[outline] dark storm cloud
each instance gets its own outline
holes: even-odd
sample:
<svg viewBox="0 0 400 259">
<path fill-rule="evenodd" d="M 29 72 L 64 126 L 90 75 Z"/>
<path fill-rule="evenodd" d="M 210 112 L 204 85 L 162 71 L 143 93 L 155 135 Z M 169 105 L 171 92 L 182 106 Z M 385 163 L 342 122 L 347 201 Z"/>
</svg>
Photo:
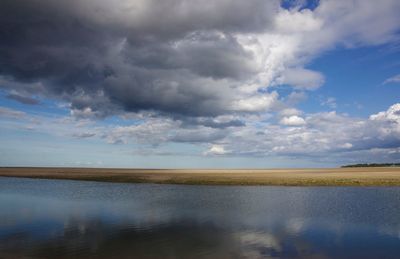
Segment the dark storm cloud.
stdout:
<svg viewBox="0 0 400 259">
<path fill-rule="evenodd" d="M 58 1 L 44 0 L 2 0 L 0 4 L 0 75 L 12 81 L 25 84 L 13 84 L 14 90 L 71 102 L 71 109 L 78 111 L 88 111 L 100 117 L 123 111 L 153 110 L 168 114 L 172 113 L 193 116 L 213 116 L 229 112 L 231 108 L 230 104 L 236 97 L 233 88 L 256 73 L 252 53 L 244 49 L 235 36 L 235 33 L 262 32 L 270 26 L 272 16 L 280 4 L 275 1 L 254 0 L 248 1 L 232 0 L 228 1 L 172 0 L 161 1 L 139 0 L 134 1 L 120 0 L 115 2 L 87 0 Z M 41 88 L 27 88 L 27 83 L 41 82 Z M 10 86 L 1 85 L 9 90 Z"/>
<path fill-rule="evenodd" d="M 129 45 L 124 51 L 124 56 L 133 64 L 139 67 L 149 69 L 175 69 L 188 70 L 198 76 L 209 77 L 216 79 L 226 78 L 239 79 L 244 78 L 255 72 L 251 62 L 253 57 L 241 47 L 237 40 L 229 34 L 213 31 L 202 32 L 194 32 L 170 44 L 160 44 L 159 42 L 142 46 Z"/>
</svg>

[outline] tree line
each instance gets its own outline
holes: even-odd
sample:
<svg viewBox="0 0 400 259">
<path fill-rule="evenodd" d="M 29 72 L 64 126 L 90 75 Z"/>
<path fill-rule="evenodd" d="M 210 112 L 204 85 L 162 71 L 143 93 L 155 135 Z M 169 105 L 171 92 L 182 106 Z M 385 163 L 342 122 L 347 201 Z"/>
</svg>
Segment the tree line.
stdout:
<svg viewBox="0 0 400 259">
<path fill-rule="evenodd" d="M 341 166 L 342 168 L 355 167 L 400 167 L 400 163 L 361 163 L 359 164 L 353 164 Z"/>
</svg>

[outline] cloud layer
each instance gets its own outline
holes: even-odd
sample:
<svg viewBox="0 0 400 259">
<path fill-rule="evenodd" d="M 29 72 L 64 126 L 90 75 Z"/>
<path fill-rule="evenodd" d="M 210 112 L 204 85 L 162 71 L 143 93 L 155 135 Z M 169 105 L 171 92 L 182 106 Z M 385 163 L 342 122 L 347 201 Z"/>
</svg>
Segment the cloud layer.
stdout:
<svg viewBox="0 0 400 259">
<path fill-rule="evenodd" d="M 60 99 L 71 103 L 71 109 L 81 111 L 90 110 L 93 115 L 103 117 L 128 111 L 133 112 L 150 110 L 162 113 L 190 116 L 213 116 L 232 113 L 265 111 L 273 107 L 275 99 L 269 91 L 261 93 L 257 90 L 273 85 L 287 84 L 299 89 L 311 90 L 320 87 L 325 80 L 320 73 L 304 68 L 308 61 L 317 54 L 338 44 L 349 46 L 360 44 L 382 44 L 394 39 L 400 23 L 397 13 L 400 5 L 398 1 L 382 0 L 379 5 L 367 4 L 363 1 L 322 1 L 316 9 L 310 10 L 295 6 L 288 10 L 280 7 L 280 2 L 256 0 L 244 1 L 234 0 L 214 1 L 180 0 L 154 1 L 128 0 L 108 1 L 78 0 L 56 3 L 52 1 L 20 0 L 5 0 L 0 3 L 0 60 L 0 73 L 4 80 L 21 83 L 18 88 L 12 88 L 24 96 L 31 94 Z M 10 83 L 6 83 L 1 86 L 8 89 Z"/>
<path fill-rule="evenodd" d="M 325 83 L 324 74 L 306 67 L 310 61 L 325 51 L 339 47 L 374 46 L 398 41 L 400 2 L 396 0 L 385 0 L 375 3 L 362 0 L 348 1 L 324 0 L 311 10 L 297 1 L 289 8 L 283 8 L 280 1 L 242 0 L 119 0 L 115 1 L 95 0 L 76 0 L 57 2 L 49 0 L 2 0 L 0 4 L 0 85 L 8 98 L 27 105 L 38 105 L 43 98 L 66 103 L 72 117 L 78 120 L 103 119 L 114 116 L 133 119 L 133 125 L 114 125 L 110 128 L 86 127 L 69 135 L 80 139 L 99 137 L 110 143 L 126 143 L 135 142 L 155 146 L 165 143 L 199 143 L 204 145 L 205 155 L 289 155 L 316 154 L 329 151 L 352 152 L 357 150 L 388 149 L 392 151 L 400 146 L 398 104 L 392 105 L 388 110 L 365 119 L 352 118 L 336 112 L 305 114 L 294 106 L 308 94 Z M 3 107 L 0 115 L 16 118 L 24 115 Z M 277 89 L 283 86 L 290 88 L 288 98 L 279 97 Z M 333 109 L 337 106 L 334 98 L 325 103 Z M 384 82 L 396 82 L 394 77 Z"/>
</svg>

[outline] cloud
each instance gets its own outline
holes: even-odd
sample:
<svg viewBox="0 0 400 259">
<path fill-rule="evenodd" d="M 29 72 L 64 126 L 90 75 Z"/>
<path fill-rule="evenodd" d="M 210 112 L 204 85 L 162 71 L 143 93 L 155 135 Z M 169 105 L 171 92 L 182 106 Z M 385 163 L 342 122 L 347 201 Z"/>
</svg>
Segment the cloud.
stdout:
<svg viewBox="0 0 400 259">
<path fill-rule="evenodd" d="M 400 8 L 398 1 L 384 0 L 377 5 L 359 1 L 321 1 L 313 10 L 301 8 L 296 4 L 288 10 L 281 7 L 279 1 L 248 0 L 201 1 L 197 0 L 136 1 L 120 0 L 115 1 L 75 0 L 56 4 L 51 1 L 17 0 L 5 0 L 0 3 L 1 38 L 0 43 L 0 74 L 4 82 L 0 86 L 7 91 L 15 90 L 27 96 L 35 96 L 59 100 L 69 103 L 74 115 L 100 118 L 132 112 L 155 112 L 166 116 L 209 117 L 231 114 L 264 112 L 275 107 L 273 103 L 278 95 L 267 88 L 272 85 L 287 84 L 301 90 L 313 90 L 324 84 L 324 76 L 319 72 L 304 68 L 310 61 L 324 51 L 340 46 L 375 45 L 393 42 L 397 37 L 400 22 L 397 13 Z"/>
<path fill-rule="evenodd" d="M 283 34 L 291 34 L 295 33 L 296 34 L 304 32 L 313 32 L 321 29 L 324 24 L 322 19 L 315 17 L 315 14 L 311 10 L 307 9 L 300 10 L 297 8 L 293 8 L 290 10 L 282 10 L 277 16 L 275 20 L 275 29 Z"/>
<path fill-rule="evenodd" d="M 23 112 L 2 107 L 0 111 L 0 115 L 3 119 L 2 127 L 8 127 L 7 118 L 17 119 L 11 126 L 24 130 L 28 127 L 38 132 L 59 136 L 81 138 L 92 138 L 112 144 L 128 144 L 139 154 L 157 154 L 162 151 L 169 153 L 168 144 L 189 144 L 194 145 L 204 150 L 190 155 L 198 155 L 215 156 L 213 155 L 264 157 L 283 157 L 313 159 L 334 162 L 342 161 L 353 162 L 371 160 L 388 161 L 400 158 L 400 103 L 390 106 L 387 110 L 373 114 L 367 118 L 359 118 L 334 112 L 305 113 L 295 109 L 286 109 L 277 115 L 279 123 L 273 123 L 268 116 L 252 115 L 246 117 L 246 126 L 215 127 L 215 125 L 208 125 L 198 118 L 198 123 L 159 116 L 136 118 L 134 125 L 123 126 L 113 125 L 105 125 L 92 120 L 70 117 L 56 118 L 39 115 L 28 116 Z M 232 121 L 233 117 L 225 116 L 214 120 L 219 123 Z M 40 122 L 34 124 L 32 120 Z"/>
<path fill-rule="evenodd" d="M 224 147 L 220 145 L 212 145 L 209 150 L 204 153 L 206 155 L 224 155 L 228 153 L 228 151 L 226 151 Z"/>
<path fill-rule="evenodd" d="M 41 82 L 45 87 L 33 93 L 70 102 L 75 114 L 81 115 L 77 110 L 90 111 L 98 117 L 105 117 L 116 113 L 149 110 L 170 114 L 181 114 L 189 116 L 213 116 L 234 111 L 242 112 L 240 105 L 233 105 L 240 100 L 247 99 L 235 89 L 249 81 L 260 69 L 254 61 L 254 53 L 246 49 L 244 45 L 238 42 L 237 34 L 265 31 L 272 23 L 273 15 L 279 8 L 279 1 L 252 0 L 244 2 L 240 1 L 197 1 L 169 0 L 162 3 L 155 1 L 129 1 L 121 0 L 111 4 L 106 1 L 95 1 L 91 0 L 73 1 L 56 5 L 49 1 L 2 1 L 0 23 L 4 25 L 0 42 L 1 74 L 8 77 L 10 82 Z"/>
<path fill-rule="evenodd" d="M 32 105 L 36 105 L 40 103 L 40 101 L 36 99 L 29 96 L 27 96 L 21 95 L 17 93 L 10 93 L 6 95 L 6 98 L 19 102 L 23 104 Z"/>
<path fill-rule="evenodd" d="M 309 90 L 314 90 L 320 87 L 324 82 L 324 76 L 320 73 L 310 70 L 302 68 L 298 68 L 294 69 L 286 69 L 279 78 L 275 79 L 277 84 L 286 84 L 294 86 L 296 89 Z"/>
<path fill-rule="evenodd" d="M 222 130 L 216 130 L 211 128 L 201 127 L 197 127 L 199 128 L 192 129 L 176 130 L 168 140 L 169 141 L 173 142 L 196 143 L 207 143 L 214 142 L 225 137 L 227 134 L 227 132 Z"/>
<path fill-rule="evenodd" d="M 303 91 L 295 91 L 291 93 L 290 93 L 285 103 L 290 106 L 294 106 L 301 102 L 306 100 L 307 98 L 307 94 Z"/>
<path fill-rule="evenodd" d="M 319 6 L 315 11 L 315 15 L 324 19 L 325 26 L 322 28 L 325 42 L 333 37 L 337 38 L 337 43 L 350 47 L 361 45 L 377 45 L 398 40 L 397 32 L 399 28 L 400 18 L 396 14 L 400 7 L 400 3 L 395 0 L 382 0 L 379 5 L 374 3 L 370 4 L 362 0 L 350 1 L 341 1 L 329 0 L 327 1 L 321 1 Z"/>
<path fill-rule="evenodd" d="M 327 106 L 332 109 L 336 109 L 337 107 L 336 98 L 330 97 L 329 98 L 325 99 L 327 100 L 321 101 L 321 105 L 323 106 Z"/>
<path fill-rule="evenodd" d="M 287 117 L 283 117 L 280 121 L 281 124 L 287 126 L 301 126 L 306 124 L 304 123 L 306 123 L 304 119 L 296 115 L 294 115 Z"/>
<path fill-rule="evenodd" d="M 125 144 L 133 141 L 137 143 L 143 144 L 158 145 L 167 142 L 169 138 L 169 133 L 175 129 L 179 127 L 180 123 L 170 119 L 150 118 L 145 121 L 141 123 L 136 125 L 126 126 L 117 126 L 107 130 L 108 131 L 103 132 L 103 136 L 107 141 L 108 143 L 117 144 Z"/>
<path fill-rule="evenodd" d="M 352 152 L 359 154 L 378 150 L 380 155 L 386 151 L 395 154 L 399 146 L 398 109 L 397 104 L 366 119 L 352 117 L 334 112 L 306 113 L 294 107 L 307 98 L 309 92 L 322 87 L 326 79 L 322 73 L 308 67 L 311 61 L 327 51 L 337 48 L 350 48 L 394 43 L 399 39 L 400 19 L 400 2 L 395 0 L 382 0 L 377 4 L 361 0 L 349 1 L 323 0 L 309 10 L 301 4 L 290 5 L 288 9 L 282 8 L 279 1 L 249 0 L 167 0 L 163 1 L 149 0 L 76 0 L 57 2 L 46 0 L 2 0 L 0 5 L 0 87 L 8 98 L 30 105 L 44 98 L 64 103 L 71 115 L 59 120 L 37 117 L 43 123 L 32 126 L 37 130 L 65 136 L 83 138 L 91 137 L 115 144 L 134 143 L 143 150 L 171 143 L 197 143 L 203 148 L 210 147 L 204 154 L 275 156 L 326 156 L 327 152 L 340 154 Z M 26 118 L 25 113 L 2 107 L 0 111 L 2 118 Z M 109 117 L 125 120 L 123 126 L 117 123 L 104 126 L 99 121 Z M 335 109 L 336 100 L 329 97 L 323 104 Z M 288 90 L 286 95 L 280 96 L 282 84 Z M 383 83 L 397 82 L 397 75 Z"/>
<path fill-rule="evenodd" d="M 380 112 L 376 114 L 374 114 L 370 116 L 370 120 L 375 121 L 386 121 L 395 123 L 400 124 L 400 103 L 398 103 L 393 105 L 386 111 Z"/>
<path fill-rule="evenodd" d="M 132 142 L 147 145 L 156 146 L 171 142 L 172 143 L 208 143 L 216 141 L 225 137 L 229 131 L 226 127 L 218 127 L 206 126 L 199 124 L 196 125 L 188 124 L 184 121 L 161 118 L 150 118 L 139 124 L 130 126 L 118 126 L 103 132 L 103 135 L 109 143 L 118 144 L 130 143 Z"/>
<path fill-rule="evenodd" d="M 25 117 L 26 115 L 26 113 L 21 111 L 16 110 L 5 107 L 0 107 L 0 117 L 15 119 L 20 119 Z"/>
<path fill-rule="evenodd" d="M 282 118 L 280 122 L 283 126 L 268 123 L 260 125 L 259 123 L 250 124 L 243 128 L 239 128 L 231 132 L 223 139 L 213 142 L 217 145 L 222 142 L 224 147 L 231 155 L 247 156 L 246 155 L 267 157 L 272 156 L 307 157 L 328 157 L 332 156 L 335 161 L 348 159 L 357 157 L 361 159 L 363 154 L 370 156 L 372 160 L 374 156 L 373 150 L 381 150 L 375 155 L 381 159 L 390 153 L 392 157 L 399 153 L 395 151 L 400 147 L 400 104 L 394 104 L 385 111 L 374 114 L 366 119 L 351 117 L 347 115 L 334 112 L 325 112 L 309 114 L 305 114 L 304 118 L 297 115 L 286 116 Z M 295 113 L 295 111 L 288 111 L 288 114 Z M 295 127 L 284 127 L 286 126 L 297 126 Z"/>
<path fill-rule="evenodd" d="M 92 137 L 96 135 L 95 133 L 87 132 L 82 132 L 80 133 L 76 133 L 72 134 L 73 137 L 82 139 L 84 138 L 88 138 Z"/>
<path fill-rule="evenodd" d="M 250 112 L 254 112 L 266 110 L 271 108 L 276 104 L 278 95 L 275 91 L 270 94 L 266 94 L 258 96 L 253 96 L 246 99 L 237 100 L 232 104 L 231 109 L 235 111 Z"/>
<path fill-rule="evenodd" d="M 400 83 L 400 74 L 396 75 L 387 79 L 382 83 L 383 85 L 393 83 Z"/>
<path fill-rule="evenodd" d="M 223 119 L 222 121 L 217 119 L 218 120 L 212 119 L 214 120 L 208 119 L 201 119 L 196 122 L 199 124 L 207 127 L 216 128 L 222 128 L 237 127 L 241 127 L 246 125 L 244 122 L 238 119 L 226 120 L 224 121 Z M 192 122 L 191 119 L 190 122 Z"/>
<path fill-rule="evenodd" d="M 284 116 L 288 116 L 299 115 L 302 113 L 300 110 L 293 108 L 288 108 L 284 109 L 280 111 L 280 115 Z"/>
</svg>

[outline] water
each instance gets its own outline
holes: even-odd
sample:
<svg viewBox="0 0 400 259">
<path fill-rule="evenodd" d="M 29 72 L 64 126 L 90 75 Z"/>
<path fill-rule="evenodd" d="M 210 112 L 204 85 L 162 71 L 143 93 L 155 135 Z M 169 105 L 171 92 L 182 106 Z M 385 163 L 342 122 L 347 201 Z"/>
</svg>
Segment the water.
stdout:
<svg viewBox="0 0 400 259">
<path fill-rule="evenodd" d="M 295 258 L 400 258 L 400 188 L 300 187 L 278 187 L 246 186 L 240 187 L 102 183 L 77 181 L 0 178 L 0 258 L 16 257 L 39 258 L 244 258 L 262 258 L 266 257 Z"/>
</svg>

